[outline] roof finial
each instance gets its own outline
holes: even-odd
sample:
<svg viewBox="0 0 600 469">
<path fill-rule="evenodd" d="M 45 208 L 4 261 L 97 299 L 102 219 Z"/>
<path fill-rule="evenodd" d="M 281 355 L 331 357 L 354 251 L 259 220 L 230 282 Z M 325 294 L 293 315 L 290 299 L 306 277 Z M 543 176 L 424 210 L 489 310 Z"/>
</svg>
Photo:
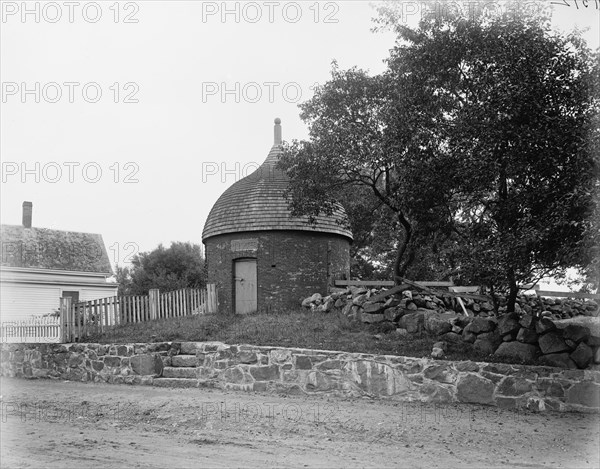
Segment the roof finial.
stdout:
<svg viewBox="0 0 600 469">
<path fill-rule="evenodd" d="M 277 145 L 281 145 L 282 141 L 282 137 L 281 120 L 280 118 L 275 118 L 274 123 L 275 123 L 274 130 L 274 144 Z"/>
</svg>

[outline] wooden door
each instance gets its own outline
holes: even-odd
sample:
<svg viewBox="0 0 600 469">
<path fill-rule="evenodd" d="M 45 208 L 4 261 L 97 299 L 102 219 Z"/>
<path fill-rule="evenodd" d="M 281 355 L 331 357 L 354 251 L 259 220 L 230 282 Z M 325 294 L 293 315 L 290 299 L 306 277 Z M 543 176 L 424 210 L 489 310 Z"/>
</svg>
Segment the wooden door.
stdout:
<svg viewBox="0 0 600 469">
<path fill-rule="evenodd" d="M 235 297 L 235 314 L 245 314 L 257 311 L 257 268 L 255 259 L 235 260 L 234 267 Z"/>
</svg>

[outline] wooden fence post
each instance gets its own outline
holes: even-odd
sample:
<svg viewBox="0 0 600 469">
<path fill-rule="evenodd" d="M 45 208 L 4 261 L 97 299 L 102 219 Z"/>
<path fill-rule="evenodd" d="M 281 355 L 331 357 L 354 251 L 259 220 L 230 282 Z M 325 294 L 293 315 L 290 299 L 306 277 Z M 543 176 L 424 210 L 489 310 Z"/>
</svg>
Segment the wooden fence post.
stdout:
<svg viewBox="0 0 600 469">
<path fill-rule="evenodd" d="M 71 312 L 71 298 L 67 297 L 68 298 L 60 298 L 60 328 L 61 342 L 65 343 L 70 341 L 71 337 L 71 329 L 70 324 L 72 315 Z"/>
<path fill-rule="evenodd" d="M 159 301 L 159 297 L 160 293 L 159 289 L 149 289 L 149 298 L 150 320 L 154 320 L 158 318 Z"/>
</svg>

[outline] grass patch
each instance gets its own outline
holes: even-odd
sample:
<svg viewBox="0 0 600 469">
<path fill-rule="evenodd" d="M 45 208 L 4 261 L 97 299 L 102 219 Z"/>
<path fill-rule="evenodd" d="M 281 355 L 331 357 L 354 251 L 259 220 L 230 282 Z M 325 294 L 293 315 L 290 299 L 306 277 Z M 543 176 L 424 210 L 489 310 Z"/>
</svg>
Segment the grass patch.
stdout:
<svg viewBox="0 0 600 469">
<path fill-rule="evenodd" d="M 106 333 L 91 336 L 88 341 L 94 343 L 134 343 L 179 341 L 186 342 L 220 341 L 230 344 L 249 344 L 263 346 L 274 346 L 329 350 L 375 354 L 384 354 L 415 357 L 429 357 L 434 343 L 439 340 L 425 333 L 402 336 L 395 333 L 395 329 L 388 323 L 369 325 L 350 319 L 339 312 L 333 312 L 326 314 L 313 312 L 304 309 L 275 313 L 258 313 L 246 315 L 202 315 L 150 321 L 119 326 Z M 479 353 L 468 343 L 449 344 L 445 359 L 527 364 L 536 364 L 536 362 L 517 361 Z"/>
</svg>

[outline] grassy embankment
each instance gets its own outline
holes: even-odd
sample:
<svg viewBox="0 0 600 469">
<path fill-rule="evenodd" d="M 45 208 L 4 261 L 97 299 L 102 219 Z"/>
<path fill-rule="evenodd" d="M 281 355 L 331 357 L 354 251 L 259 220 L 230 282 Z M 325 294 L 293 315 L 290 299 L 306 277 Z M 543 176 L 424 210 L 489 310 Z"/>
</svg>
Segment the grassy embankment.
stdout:
<svg viewBox="0 0 600 469">
<path fill-rule="evenodd" d="M 417 357 L 429 357 L 436 339 L 425 333 L 401 336 L 393 330 L 388 332 L 383 325 L 369 325 L 351 320 L 340 313 L 316 313 L 305 310 L 297 310 L 283 313 L 272 314 L 260 313 L 245 315 L 210 315 L 192 316 L 130 324 L 118 327 L 108 333 L 92 336 L 87 342 L 108 343 L 131 343 L 177 341 L 219 341 L 229 344 L 245 344 L 290 347 L 376 354 L 384 354 Z M 517 362 L 492 356 L 486 356 L 474 350 L 471 344 L 470 343 L 448 344 L 446 360 L 468 360 L 513 363 Z"/>
</svg>

